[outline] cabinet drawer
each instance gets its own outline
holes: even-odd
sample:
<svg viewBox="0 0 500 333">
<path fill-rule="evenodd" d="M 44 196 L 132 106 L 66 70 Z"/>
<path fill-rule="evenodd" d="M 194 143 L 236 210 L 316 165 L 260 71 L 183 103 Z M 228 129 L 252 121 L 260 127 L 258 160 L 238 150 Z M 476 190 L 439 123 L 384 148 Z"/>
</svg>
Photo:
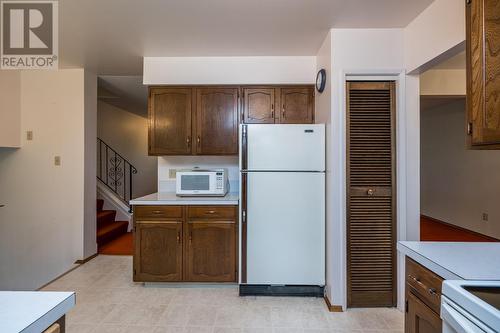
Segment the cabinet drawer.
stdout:
<svg viewBox="0 0 500 333">
<path fill-rule="evenodd" d="M 183 206 L 134 206 L 134 213 L 135 219 L 155 219 L 176 218 L 183 218 Z"/>
<path fill-rule="evenodd" d="M 208 219 L 212 218 L 217 219 L 236 219 L 237 211 L 236 206 L 189 206 L 188 211 L 188 218 L 199 218 Z"/>
<path fill-rule="evenodd" d="M 431 271 L 406 256 L 406 279 L 407 285 L 423 302 L 437 313 L 440 314 L 441 297 L 442 285 L 443 279 Z"/>
</svg>

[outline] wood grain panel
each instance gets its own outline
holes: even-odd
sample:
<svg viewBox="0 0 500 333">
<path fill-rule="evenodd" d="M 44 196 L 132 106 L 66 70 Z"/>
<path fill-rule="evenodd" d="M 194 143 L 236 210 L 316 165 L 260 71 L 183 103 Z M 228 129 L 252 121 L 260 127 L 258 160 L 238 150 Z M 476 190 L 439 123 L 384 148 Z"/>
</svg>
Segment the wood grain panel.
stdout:
<svg viewBox="0 0 500 333">
<path fill-rule="evenodd" d="M 348 307 L 395 306 L 396 299 L 395 256 L 395 206 L 394 131 L 395 99 L 393 82 L 347 82 L 348 95 L 347 104 L 348 119 L 347 126 L 347 160 L 348 214 L 347 229 L 348 277 Z"/>
<path fill-rule="evenodd" d="M 232 88 L 227 87 L 225 88 L 202 88 L 196 89 L 196 119 L 197 126 L 196 149 L 196 153 L 200 155 L 229 155 L 238 153 L 238 102 L 239 88 L 236 87 Z"/>
<path fill-rule="evenodd" d="M 244 123 L 271 124 L 275 123 L 275 89 L 271 87 L 262 87 L 256 88 L 243 88 L 243 100 Z"/>
<path fill-rule="evenodd" d="M 149 155 L 190 155 L 192 151 L 192 88 L 150 88 L 148 105 L 149 109 Z"/>
<path fill-rule="evenodd" d="M 285 88 L 281 88 L 281 105 L 282 107 L 280 115 L 280 123 L 285 124 L 301 124 L 314 123 L 314 87 L 287 87 Z"/>
<path fill-rule="evenodd" d="M 188 223 L 188 239 L 186 263 L 187 281 L 198 282 L 236 282 L 236 221 L 207 222 L 193 220 Z"/>
<path fill-rule="evenodd" d="M 171 281 L 182 281 L 182 221 L 135 221 L 135 227 L 134 244 L 135 248 L 134 255 L 134 281 L 148 282 Z"/>
<path fill-rule="evenodd" d="M 466 49 L 467 69 L 467 103 L 468 125 L 470 137 L 470 143 L 473 148 L 488 149 L 500 149 L 500 0 L 476 0 L 467 2 L 466 13 L 466 34 L 467 45 Z"/>
</svg>

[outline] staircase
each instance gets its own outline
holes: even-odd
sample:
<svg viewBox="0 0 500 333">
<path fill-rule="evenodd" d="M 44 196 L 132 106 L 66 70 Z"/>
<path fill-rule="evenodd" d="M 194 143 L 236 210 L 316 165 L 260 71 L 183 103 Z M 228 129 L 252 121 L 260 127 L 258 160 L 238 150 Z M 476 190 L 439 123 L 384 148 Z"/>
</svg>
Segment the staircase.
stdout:
<svg viewBox="0 0 500 333">
<path fill-rule="evenodd" d="M 115 221 L 116 215 L 116 210 L 103 210 L 104 200 L 100 199 L 97 199 L 97 235 L 96 235 L 98 247 L 100 247 L 121 236 L 127 233 L 129 221 Z"/>
</svg>

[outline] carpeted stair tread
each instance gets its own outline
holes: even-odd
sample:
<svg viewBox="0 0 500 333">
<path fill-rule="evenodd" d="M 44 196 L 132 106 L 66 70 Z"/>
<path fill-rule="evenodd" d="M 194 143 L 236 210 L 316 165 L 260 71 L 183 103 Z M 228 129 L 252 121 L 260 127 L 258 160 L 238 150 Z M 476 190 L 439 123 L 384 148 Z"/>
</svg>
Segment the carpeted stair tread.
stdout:
<svg viewBox="0 0 500 333">
<path fill-rule="evenodd" d="M 128 221 L 115 221 L 98 227 L 97 232 L 97 241 L 98 245 L 104 244 L 115 238 L 127 233 L 128 225 Z"/>
<path fill-rule="evenodd" d="M 98 212 L 97 213 L 97 225 L 98 227 L 103 226 L 115 221 L 116 215 L 116 211 L 114 210 L 103 210 Z"/>
</svg>

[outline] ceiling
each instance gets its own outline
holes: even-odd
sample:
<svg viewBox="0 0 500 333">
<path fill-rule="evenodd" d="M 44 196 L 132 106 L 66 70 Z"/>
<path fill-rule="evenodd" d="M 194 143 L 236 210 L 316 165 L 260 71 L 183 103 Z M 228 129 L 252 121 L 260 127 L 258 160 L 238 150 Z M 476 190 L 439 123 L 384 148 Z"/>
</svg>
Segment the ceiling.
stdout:
<svg viewBox="0 0 500 333">
<path fill-rule="evenodd" d="M 59 0 L 59 12 L 60 66 L 64 68 L 71 67 L 85 67 L 101 75 L 142 75 L 142 56 L 200 56 L 315 55 L 330 28 L 389 28 L 404 27 L 434 0 L 201 0 Z"/>
<path fill-rule="evenodd" d="M 448 70 L 455 69 L 466 69 L 466 60 L 465 51 L 463 51 L 450 58 L 445 60 L 431 68 L 432 69 L 444 69 Z"/>
<path fill-rule="evenodd" d="M 147 117 L 147 106 L 148 88 L 142 82 L 142 76 L 100 76 L 98 79 L 98 99 L 121 109 L 131 112 L 143 117 Z"/>
</svg>

